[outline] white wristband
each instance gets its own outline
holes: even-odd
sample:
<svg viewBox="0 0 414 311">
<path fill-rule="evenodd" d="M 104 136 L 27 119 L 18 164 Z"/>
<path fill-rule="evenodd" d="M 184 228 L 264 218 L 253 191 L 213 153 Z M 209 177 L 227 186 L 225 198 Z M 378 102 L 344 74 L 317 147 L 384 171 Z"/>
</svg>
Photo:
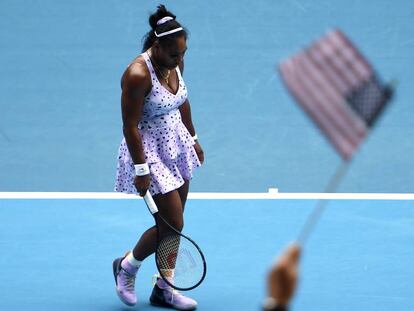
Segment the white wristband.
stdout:
<svg viewBox="0 0 414 311">
<path fill-rule="evenodd" d="M 198 140 L 198 137 L 196 133 L 193 137 L 192 137 L 194 141 Z"/>
<path fill-rule="evenodd" d="M 142 163 L 144 164 L 136 164 L 134 165 L 136 176 L 141 176 L 148 175 L 150 173 L 149 166 L 147 163 Z"/>
</svg>

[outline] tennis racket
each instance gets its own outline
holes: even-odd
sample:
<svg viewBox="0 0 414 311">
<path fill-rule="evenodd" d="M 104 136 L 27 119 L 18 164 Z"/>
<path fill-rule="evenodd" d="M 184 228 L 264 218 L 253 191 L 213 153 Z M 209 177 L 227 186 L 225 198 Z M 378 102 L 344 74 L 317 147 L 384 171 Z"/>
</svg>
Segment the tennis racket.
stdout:
<svg viewBox="0 0 414 311">
<path fill-rule="evenodd" d="M 207 268 L 205 258 L 199 246 L 191 239 L 180 232 L 172 226 L 158 213 L 158 209 L 150 193 L 149 194 L 148 190 L 144 198 L 147 207 L 155 219 L 157 231 L 157 245 L 155 255 L 156 266 L 163 280 L 169 285 L 175 289 L 185 291 L 193 289 L 201 284 L 205 277 Z M 169 233 L 161 237 L 159 229 L 159 221 L 163 222 L 171 229 Z"/>
</svg>

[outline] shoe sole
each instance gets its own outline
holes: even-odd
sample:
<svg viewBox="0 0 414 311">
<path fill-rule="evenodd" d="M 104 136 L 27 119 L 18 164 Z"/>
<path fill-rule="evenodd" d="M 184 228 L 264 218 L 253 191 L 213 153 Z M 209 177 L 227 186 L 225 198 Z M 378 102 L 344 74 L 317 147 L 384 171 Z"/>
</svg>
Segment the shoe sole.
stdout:
<svg viewBox="0 0 414 311">
<path fill-rule="evenodd" d="M 117 276 L 120 270 L 120 264 L 123 258 L 118 258 L 113 261 L 113 273 L 115 281 L 115 288 L 117 295 L 121 301 L 125 304 L 129 306 L 134 306 L 137 304 L 135 303 L 131 303 L 125 300 L 124 299 L 118 290 L 117 285 Z"/>
<path fill-rule="evenodd" d="M 174 309 L 182 311 L 191 311 L 196 310 L 197 307 L 195 307 L 188 309 L 179 308 L 172 305 L 166 303 L 162 303 L 154 302 L 150 300 L 150 304 L 157 307 L 161 307 L 165 308 Z"/>
<path fill-rule="evenodd" d="M 154 306 L 166 308 L 179 310 L 182 311 L 189 311 L 196 310 L 197 306 L 190 308 L 179 308 L 170 304 L 167 303 L 163 301 L 160 301 L 153 299 L 152 300 L 150 296 L 150 304 Z"/>
</svg>

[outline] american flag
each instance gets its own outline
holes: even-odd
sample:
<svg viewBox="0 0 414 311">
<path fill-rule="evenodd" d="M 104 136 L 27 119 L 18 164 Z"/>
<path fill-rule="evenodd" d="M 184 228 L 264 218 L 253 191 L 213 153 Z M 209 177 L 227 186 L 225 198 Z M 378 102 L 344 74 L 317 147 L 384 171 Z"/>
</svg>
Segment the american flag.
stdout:
<svg viewBox="0 0 414 311">
<path fill-rule="evenodd" d="M 345 35 L 340 30 L 334 29 L 308 47 L 279 64 L 279 71 L 284 82 L 290 92 L 303 109 L 307 112 L 330 141 L 341 156 L 346 160 L 350 159 L 367 134 L 369 128 L 374 122 L 390 98 L 392 93 L 391 88 L 382 84 L 379 80 L 371 66 Z"/>
</svg>

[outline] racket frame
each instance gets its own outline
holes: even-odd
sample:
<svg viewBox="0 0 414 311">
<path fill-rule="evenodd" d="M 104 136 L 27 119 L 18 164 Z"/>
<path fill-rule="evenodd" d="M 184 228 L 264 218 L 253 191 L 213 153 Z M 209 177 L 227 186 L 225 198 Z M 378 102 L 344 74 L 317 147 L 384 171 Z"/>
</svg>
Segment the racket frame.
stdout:
<svg viewBox="0 0 414 311">
<path fill-rule="evenodd" d="M 182 233 L 167 222 L 160 214 L 157 206 L 151 194 L 147 191 L 144 197 L 143 197 L 147 207 L 150 212 L 154 218 L 156 224 L 157 232 L 157 244 L 155 254 L 155 259 L 156 265 L 161 277 L 168 285 L 177 290 L 184 291 L 188 291 L 193 289 L 199 286 L 203 281 L 206 275 L 207 267 L 205 257 L 202 251 L 195 241 L 190 238 Z M 158 248 L 162 239 L 160 239 L 158 220 L 158 218 L 160 219 L 175 233 L 191 242 L 195 247 L 199 253 L 201 257 L 203 265 L 203 274 L 199 281 L 195 284 L 189 287 L 180 287 L 176 285 L 171 282 L 162 274 L 161 269 L 159 265 L 159 260 L 157 260 L 158 254 Z"/>
</svg>

